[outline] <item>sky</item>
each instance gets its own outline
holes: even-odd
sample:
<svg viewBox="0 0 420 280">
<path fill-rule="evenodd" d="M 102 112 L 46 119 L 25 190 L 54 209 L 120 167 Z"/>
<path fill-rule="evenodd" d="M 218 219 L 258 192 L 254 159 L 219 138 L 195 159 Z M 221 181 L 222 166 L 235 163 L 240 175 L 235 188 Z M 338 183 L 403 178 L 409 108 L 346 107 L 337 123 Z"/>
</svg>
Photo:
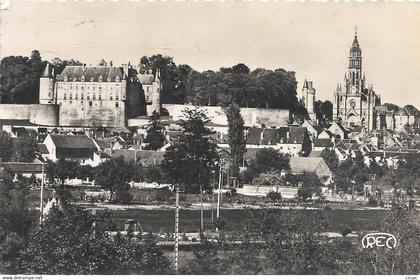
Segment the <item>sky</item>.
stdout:
<svg viewBox="0 0 420 280">
<path fill-rule="evenodd" d="M 88 64 L 96 65 L 102 58 L 117 65 L 129 62 L 136 64 L 143 55 L 161 54 L 172 56 L 176 64 L 187 64 L 197 70 L 216 70 L 243 62 L 252 69 L 259 68 L 273 69 L 281 68 L 296 72 L 299 95 L 304 79 L 312 80 L 317 91 L 317 99 L 331 101 L 338 82 L 342 83 L 348 64 L 349 49 L 354 37 L 354 27 L 358 26 L 358 37 L 364 59 L 363 66 L 367 81 L 382 98 L 382 103 L 389 102 L 399 105 L 413 104 L 420 110 L 420 2 L 387 3 L 333 2 L 324 3 L 308 2 L 231 2 L 201 1 L 179 2 L 162 1 L 148 2 L 121 1 L 117 2 L 105 1 L 47 1 L 12 1 L 7 10 L 0 11 L 0 57 L 15 55 L 29 56 L 33 49 L 38 49 L 44 59 L 49 60 L 55 57 L 76 59 Z"/>
</svg>

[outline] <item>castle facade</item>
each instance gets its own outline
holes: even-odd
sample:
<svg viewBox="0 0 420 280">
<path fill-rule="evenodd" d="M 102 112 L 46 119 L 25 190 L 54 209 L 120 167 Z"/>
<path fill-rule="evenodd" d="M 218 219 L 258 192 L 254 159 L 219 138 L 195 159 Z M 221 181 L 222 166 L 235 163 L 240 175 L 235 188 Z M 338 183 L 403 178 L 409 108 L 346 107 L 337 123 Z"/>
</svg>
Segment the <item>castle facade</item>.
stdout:
<svg viewBox="0 0 420 280">
<path fill-rule="evenodd" d="M 150 115 L 155 111 L 160 111 L 160 74 L 158 69 L 154 76 L 151 72 L 144 74 L 140 74 L 128 64 L 123 67 L 107 66 L 66 66 L 60 75 L 55 75 L 51 65 L 47 64 L 40 81 L 40 87 L 39 98 L 40 104 L 56 104 L 59 108 L 59 126 L 84 127 L 125 127 L 129 118 L 145 114 Z"/>
</svg>

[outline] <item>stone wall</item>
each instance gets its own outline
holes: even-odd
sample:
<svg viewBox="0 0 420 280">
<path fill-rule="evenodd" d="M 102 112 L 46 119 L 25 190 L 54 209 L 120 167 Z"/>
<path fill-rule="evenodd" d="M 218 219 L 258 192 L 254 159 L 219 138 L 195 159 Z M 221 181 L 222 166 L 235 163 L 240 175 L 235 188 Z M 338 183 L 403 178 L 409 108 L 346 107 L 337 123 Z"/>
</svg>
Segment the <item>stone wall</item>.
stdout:
<svg viewBox="0 0 420 280">
<path fill-rule="evenodd" d="M 23 120 L 27 120 L 32 123 L 37 125 L 50 126 L 58 126 L 59 116 L 59 109 L 57 105 L 51 104 L 0 104 L 0 119 L 6 119 Z"/>
<path fill-rule="evenodd" d="M 287 126 L 289 119 L 289 109 L 272 109 L 250 108 L 241 108 L 241 114 L 244 120 L 245 126 L 251 127 L 253 126 L 260 127 L 264 124 L 267 128 L 272 126 L 277 127 Z M 210 119 L 212 123 L 220 125 L 227 125 L 227 118 L 221 107 L 211 106 L 201 106 L 199 107 L 207 111 L 207 115 Z M 183 109 L 192 109 L 195 107 L 191 105 L 163 104 L 162 104 L 162 107 L 167 110 L 169 114 L 174 120 L 178 120 L 183 118 Z"/>
<path fill-rule="evenodd" d="M 73 100 L 73 102 L 68 101 L 60 103 L 60 117 L 59 126 L 93 127 L 95 126 L 102 127 L 125 127 L 125 105 L 123 101 L 111 101 L 89 100 L 84 100 L 82 105 L 81 101 Z M 118 107 L 114 106 L 118 102 Z"/>
</svg>

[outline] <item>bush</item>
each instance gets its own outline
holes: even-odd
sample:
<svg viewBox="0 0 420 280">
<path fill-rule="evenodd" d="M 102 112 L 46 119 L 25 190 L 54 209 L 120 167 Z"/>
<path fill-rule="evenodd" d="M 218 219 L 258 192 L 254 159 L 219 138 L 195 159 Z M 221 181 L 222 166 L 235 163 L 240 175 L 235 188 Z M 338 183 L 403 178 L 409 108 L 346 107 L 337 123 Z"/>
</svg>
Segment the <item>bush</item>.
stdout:
<svg viewBox="0 0 420 280">
<path fill-rule="evenodd" d="M 266 197 L 273 202 L 279 201 L 282 200 L 282 197 L 280 192 L 274 191 L 270 191 L 267 195 Z"/>
<path fill-rule="evenodd" d="M 341 233 L 343 237 L 344 237 L 351 233 L 352 232 L 352 228 L 350 226 L 346 226 L 342 229 Z"/>
<path fill-rule="evenodd" d="M 128 191 L 122 190 L 120 190 L 116 192 L 116 197 L 115 202 L 119 204 L 129 204 L 131 203 L 133 199 L 133 195 Z"/>
<path fill-rule="evenodd" d="M 369 198 L 367 204 L 369 206 L 375 207 L 373 206 L 378 206 L 378 202 L 376 198 L 372 196 L 369 196 Z"/>
<path fill-rule="evenodd" d="M 167 187 L 164 188 L 160 189 L 159 188 L 156 192 L 156 200 L 160 202 L 167 201 L 175 194 Z"/>
</svg>

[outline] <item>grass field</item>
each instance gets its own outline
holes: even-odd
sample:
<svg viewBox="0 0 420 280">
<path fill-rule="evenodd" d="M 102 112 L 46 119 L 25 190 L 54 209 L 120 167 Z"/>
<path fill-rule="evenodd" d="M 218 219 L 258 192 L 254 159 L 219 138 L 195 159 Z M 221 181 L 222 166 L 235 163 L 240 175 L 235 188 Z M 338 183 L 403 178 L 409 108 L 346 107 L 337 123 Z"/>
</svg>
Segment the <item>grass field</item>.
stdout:
<svg viewBox="0 0 420 280">
<path fill-rule="evenodd" d="M 351 210 L 331 209 L 329 210 L 309 210 L 307 215 L 316 214 L 315 211 L 323 211 L 329 222 L 327 230 L 339 232 L 346 226 L 350 226 L 353 231 L 364 231 L 377 230 L 388 210 Z M 139 222 L 144 231 L 160 233 L 170 232 L 174 232 L 174 224 L 175 210 L 149 210 L 137 209 L 135 210 L 119 210 L 111 211 L 113 217 L 122 231 L 124 222 L 129 219 Z M 261 210 L 225 209 L 221 209 L 221 216 L 227 221 L 225 231 L 231 231 L 240 230 L 247 218 L 249 211 L 263 211 Z M 180 232 L 198 232 L 200 227 L 200 210 L 180 210 Z M 211 209 L 204 211 L 204 230 L 210 230 L 215 229 L 211 220 Z M 286 210 L 274 209 L 273 213 L 280 213 L 280 211 L 303 211 L 301 210 Z M 214 217 L 217 215 L 214 210 Z M 96 213 L 100 214 L 101 210 Z"/>
</svg>

